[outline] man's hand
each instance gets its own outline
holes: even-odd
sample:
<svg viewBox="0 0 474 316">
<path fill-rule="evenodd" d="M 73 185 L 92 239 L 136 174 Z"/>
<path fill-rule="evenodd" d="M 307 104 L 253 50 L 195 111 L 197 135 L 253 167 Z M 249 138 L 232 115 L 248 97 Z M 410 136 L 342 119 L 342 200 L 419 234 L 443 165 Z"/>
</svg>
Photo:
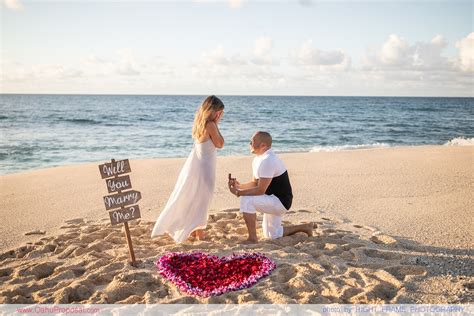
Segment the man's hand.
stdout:
<svg viewBox="0 0 474 316">
<path fill-rule="evenodd" d="M 230 178 L 228 182 L 228 186 L 231 193 L 237 196 L 238 196 L 237 192 L 238 188 L 239 190 L 240 182 L 235 179 L 237 178 Z"/>
</svg>

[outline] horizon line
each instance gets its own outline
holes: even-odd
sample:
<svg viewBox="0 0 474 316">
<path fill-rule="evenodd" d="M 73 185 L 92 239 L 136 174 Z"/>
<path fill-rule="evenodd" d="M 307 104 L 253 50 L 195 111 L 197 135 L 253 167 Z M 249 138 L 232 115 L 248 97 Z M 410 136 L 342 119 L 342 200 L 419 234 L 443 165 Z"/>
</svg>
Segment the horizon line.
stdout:
<svg viewBox="0 0 474 316">
<path fill-rule="evenodd" d="M 218 96 L 223 96 L 254 97 L 364 97 L 368 98 L 373 97 L 375 98 L 380 97 L 394 98 L 392 97 L 407 98 L 474 98 L 474 96 L 432 96 L 428 95 L 424 96 L 414 95 L 295 95 L 283 95 L 275 94 L 273 95 L 269 94 L 218 94 Z M 1 92 L 0 95 L 33 95 L 45 96 L 50 95 L 91 96 L 206 96 L 210 94 L 144 94 L 122 93 L 117 94 L 107 93 L 5 93 Z"/>
</svg>

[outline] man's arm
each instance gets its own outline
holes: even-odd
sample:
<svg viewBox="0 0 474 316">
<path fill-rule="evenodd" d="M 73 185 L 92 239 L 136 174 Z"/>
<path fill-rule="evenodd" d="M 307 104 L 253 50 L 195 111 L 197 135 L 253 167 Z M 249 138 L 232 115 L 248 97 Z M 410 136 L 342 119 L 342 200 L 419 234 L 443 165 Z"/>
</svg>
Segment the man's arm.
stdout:
<svg viewBox="0 0 474 316">
<path fill-rule="evenodd" d="M 261 179 L 256 179 L 256 185 L 252 187 L 248 188 L 243 188 L 242 185 L 240 187 L 232 186 L 229 187 L 232 193 L 237 196 L 250 196 L 261 195 L 265 194 L 266 191 L 272 180 L 272 178 L 259 178 Z M 254 182 L 249 182 L 252 183 Z"/>
<path fill-rule="evenodd" d="M 251 188 L 256 187 L 258 183 L 257 179 L 255 179 L 252 175 L 252 180 L 250 182 L 242 184 L 236 180 L 235 181 L 235 187 L 238 189 L 247 189 Z"/>
</svg>

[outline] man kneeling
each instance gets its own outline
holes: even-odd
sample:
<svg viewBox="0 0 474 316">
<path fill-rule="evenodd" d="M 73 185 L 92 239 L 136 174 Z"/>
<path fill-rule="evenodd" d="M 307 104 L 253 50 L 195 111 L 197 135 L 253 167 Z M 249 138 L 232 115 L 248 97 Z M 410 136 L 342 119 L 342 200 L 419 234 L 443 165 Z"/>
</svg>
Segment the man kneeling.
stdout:
<svg viewBox="0 0 474 316">
<path fill-rule="evenodd" d="M 293 197 L 291 186 L 286 168 L 282 161 L 278 158 L 271 148 L 272 142 L 272 136 L 267 132 L 260 131 L 253 134 L 250 144 L 250 151 L 257 156 L 252 161 L 252 168 L 253 174 L 251 182 L 242 184 L 236 179 L 230 178 L 228 184 L 230 192 L 240 198 L 240 210 L 243 214 L 244 219 L 248 230 L 249 237 L 245 243 L 254 243 L 258 242 L 256 231 L 256 211 L 264 213 L 262 226 L 264 237 L 273 239 L 294 234 L 298 232 L 303 232 L 312 237 L 312 232 L 313 224 L 311 223 L 282 227 L 282 217 L 286 211 L 290 209 Z"/>
</svg>

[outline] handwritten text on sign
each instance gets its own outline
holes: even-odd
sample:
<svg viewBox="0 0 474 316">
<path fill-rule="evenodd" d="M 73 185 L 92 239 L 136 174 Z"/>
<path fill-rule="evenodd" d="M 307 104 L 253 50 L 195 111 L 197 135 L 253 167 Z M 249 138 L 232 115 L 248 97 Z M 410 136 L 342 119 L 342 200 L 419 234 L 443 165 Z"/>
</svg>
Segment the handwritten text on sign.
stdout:
<svg viewBox="0 0 474 316">
<path fill-rule="evenodd" d="M 107 210 L 113 209 L 115 208 L 119 208 L 123 206 L 134 204 L 138 202 L 141 198 L 141 193 L 137 191 L 133 190 L 106 196 L 103 196 L 106 209 Z"/>
<path fill-rule="evenodd" d="M 107 188 L 109 193 L 126 190 L 131 188 L 132 186 L 130 181 L 130 177 L 127 175 L 125 176 L 108 179 L 106 181 Z"/>
<path fill-rule="evenodd" d="M 99 169 L 101 174 L 102 179 L 108 178 L 111 177 L 122 174 L 131 172 L 129 161 L 127 158 L 126 160 L 116 161 L 99 165 Z"/>
<path fill-rule="evenodd" d="M 135 205 L 130 207 L 122 209 L 114 210 L 109 212 L 111 223 L 113 225 L 125 222 L 131 220 L 136 219 L 141 217 L 140 210 L 138 205 Z"/>
</svg>

